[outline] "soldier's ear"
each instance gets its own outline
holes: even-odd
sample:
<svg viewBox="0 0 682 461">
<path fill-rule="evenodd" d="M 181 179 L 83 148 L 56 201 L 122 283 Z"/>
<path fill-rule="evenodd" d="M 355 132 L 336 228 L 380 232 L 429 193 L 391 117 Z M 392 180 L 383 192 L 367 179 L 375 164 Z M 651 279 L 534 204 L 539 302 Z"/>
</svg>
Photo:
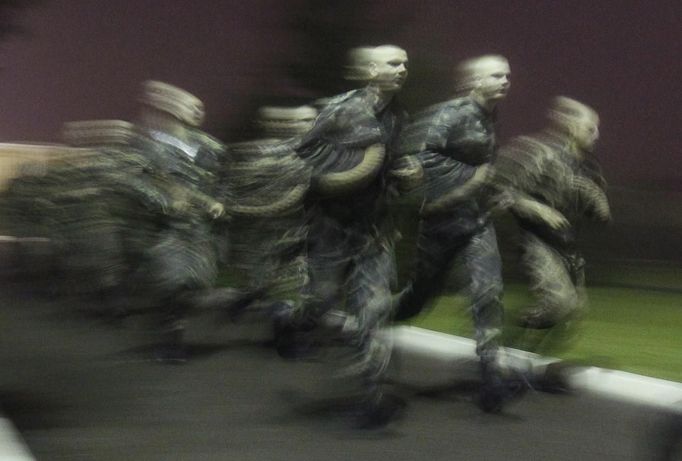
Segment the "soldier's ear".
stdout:
<svg viewBox="0 0 682 461">
<path fill-rule="evenodd" d="M 379 73 L 377 64 L 374 62 L 370 62 L 367 67 L 369 79 L 373 79 L 377 77 Z"/>
</svg>

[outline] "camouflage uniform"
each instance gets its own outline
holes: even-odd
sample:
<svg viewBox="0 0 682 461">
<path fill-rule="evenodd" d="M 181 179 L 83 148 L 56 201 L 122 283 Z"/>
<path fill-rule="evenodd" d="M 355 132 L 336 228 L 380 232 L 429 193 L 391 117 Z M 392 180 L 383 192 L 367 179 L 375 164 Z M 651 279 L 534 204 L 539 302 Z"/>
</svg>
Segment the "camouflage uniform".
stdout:
<svg viewBox="0 0 682 461">
<path fill-rule="evenodd" d="M 298 304 L 301 291 L 307 280 L 307 268 L 304 252 L 307 231 L 303 201 L 310 182 L 310 171 L 306 164 L 298 157 L 291 142 L 264 139 L 255 141 L 231 145 L 228 174 L 224 182 L 227 188 L 225 201 L 232 217 L 230 224 L 230 265 L 240 277 L 242 286 L 250 293 L 259 293 L 258 297 L 271 302 L 289 300 L 293 307 Z"/>
<path fill-rule="evenodd" d="M 567 138 L 546 132 L 534 137 L 521 137 L 513 141 L 504 149 L 497 162 L 497 182 L 517 199 L 523 196 L 560 212 L 571 225 L 556 228 L 538 219 L 527 215 L 512 206 L 511 210 L 518 222 L 521 229 L 522 261 L 530 279 L 531 289 L 536 297 L 536 305 L 524 314 L 522 324 L 532 328 L 547 328 L 579 312 L 586 304 L 584 282 L 584 260 L 576 244 L 576 226 L 581 218 L 585 216 L 608 219 L 609 213 L 608 201 L 604 192 L 605 183 L 597 161 L 586 152 L 580 152 L 578 147 Z"/>
<path fill-rule="evenodd" d="M 70 211 L 65 233 L 76 247 L 69 253 L 70 257 L 93 264 L 92 273 L 106 277 L 99 288 L 107 301 L 117 301 L 111 297 L 120 296 L 131 289 L 131 278 L 139 263 L 141 254 L 155 234 L 154 218 L 167 206 L 166 199 L 155 190 L 151 180 L 152 168 L 150 162 L 132 148 L 136 134 L 133 125 L 119 120 L 97 120 L 67 123 L 63 132 L 67 141 L 83 153 L 76 154 L 74 168 L 70 173 L 62 172 L 74 185 L 64 194 L 55 196 L 60 202 L 60 210 L 68 210 L 70 206 L 82 211 L 77 215 Z M 118 305 L 116 309 L 124 310 L 126 306 Z"/>
<path fill-rule="evenodd" d="M 396 317 L 404 320 L 417 314 L 444 290 L 449 272 L 458 258 L 462 258 L 469 278 L 468 290 L 476 333 L 477 351 L 484 365 L 494 362 L 502 325 L 503 308 L 501 300 L 503 289 L 501 273 L 501 261 L 497 245 L 495 230 L 489 216 L 488 196 L 490 191 L 483 187 L 448 203 L 450 193 L 467 187 L 466 183 L 472 179 L 480 166 L 492 162 L 495 154 L 494 115 L 486 111 L 471 99 L 464 97 L 440 104 L 426 111 L 406 130 L 401 143 L 401 149 L 418 157 L 424 171 L 425 197 L 417 243 L 417 259 L 413 278 L 399 298 Z"/>
<path fill-rule="evenodd" d="M 62 158 L 69 149 L 62 145 L 46 145 L 4 144 L 0 146 L 2 178 L 2 191 L 0 195 L 0 215 L 1 235 L 10 237 L 2 246 L 3 254 L 10 258 L 7 269 L 14 275 L 30 278 L 36 288 L 45 289 L 55 295 L 54 289 L 63 290 L 64 284 L 48 285 L 56 280 L 64 266 L 60 267 L 57 249 L 65 237 L 59 224 L 59 217 L 50 198 L 67 187 L 69 179 L 55 173 L 55 158 Z M 19 241 L 27 242 L 26 246 Z M 12 241 L 15 237 L 21 239 Z"/>
<path fill-rule="evenodd" d="M 213 193 L 211 184 L 213 175 L 199 165 L 204 155 L 199 147 L 194 160 L 165 137 L 155 138 L 150 136 L 140 138 L 135 147 L 151 159 L 155 168 L 154 186 L 169 204 L 164 213 L 156 217 L 157 233 L 153 243 L 145 250 L 144 257 L 145 261 L 140 271 L 140 278 L 145 289 L 154 294 L 164 318 L 162 322 L 169 335 L 179 334 L 182 330 L 180 321 L 192 304 L 192 298 L 199 290 L 211 288 L 217 275 L 217 250 L 215 236 L 212 232 L 208 208 L 216 202 L 207 194 Z M 209 152 L 209 158 L 216 152 Z"/>
<path fill-rule="evenodd" d="M 329 99 L 312 129 L 302 139 L 298 148 L 299 155 L 312 167 L 312 187 L 305 203 L 310 219 L 307 247 L 310 278 L 308 289 L 309 299 L 303 311 L 304 319 L 318 325 L 328 346 L 336 340 L 342 345 L 345 363 L 343 375 L 365 401 L 375 401 L 381 398 L 379 383 L 389 359 L 391 347 L 375 334 L 388 321 L 390 314 L 390 286 L 395 274 L 393 247 L 393 228 L 388 211 L 390 169 L 395 159 L 395 144 L 405 116 L 395 100 L 379 111 L 375 110 L 372 89 L 360 89 Z"/>
<path fill-rule="evenodd" d="M 159 229 L 155 242 L 145 251 L 145 261 L 141 268 L 140 277 L 146 289 L 155 295 L 161 317 L 161 328 L 167 347 L 160 349 L 161 359 L 182 359 L 185 354 L 181 341 L 183 330 L 182 319 L 189 308 L 193 306 L 199 292 L 212 286 L 217 274 L 217 254 L 216 237 L 212 230 L 211 220 L 223 211 L 222 205 L 212 198 L 216 192 L 215 175 L 224 152 L 222 144 L 200 131 L 197 127 L 203 119 L 203 104 L 197 98 L 181 89 L 162 82 L 150 81 L 144 83 L 142 122 L 134 148 L 151 162 L 155 173 L 153 177 L 154 186 L 170 205 L 157 218 Z"/>
</svg>

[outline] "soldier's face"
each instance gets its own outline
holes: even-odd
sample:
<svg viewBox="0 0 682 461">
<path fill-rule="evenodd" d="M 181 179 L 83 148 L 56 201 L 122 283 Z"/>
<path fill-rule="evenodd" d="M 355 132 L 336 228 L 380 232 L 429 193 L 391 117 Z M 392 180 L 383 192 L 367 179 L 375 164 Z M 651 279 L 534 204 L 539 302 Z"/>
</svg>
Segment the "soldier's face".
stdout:
<svg viewBox="0 0 682 461">
<path fill-rule="evenodd" d="M 190 118 L 189 122 L 194 126 L 199 126 L 203 123 L 205 112 L 204 113 L 203 103 L 199 101 L 195 101 L 190 107 Z"/>
<path fill-rule="evenodd" d="M 481 62 L 477 63 L 476 72 L 477 85 L 475 91 L 487 102 L 496 102 L 500 101 L 506 97 L 510 87 L 510 68 L 508 62 L 503 59 L 493 57 L 489 57 L 482 60 Z"/>
<path fill-rule="evenodd" d="M 391 92 L 395 92 L 400 90 L 404 84 L 408 74 L 407 66 L 408 60 L 406 52 L 400 48 L 386 46 L 388 47 L 378 47 L 374 52 L 372 67 L 373 76 L 371 81 L 384 91 Z"/>
<path fill-rule="evenodd" d="M 599 121 L 598 117 L 590 114 L 585 114 L 576 121 L 574 135 L 577 145 L 584 150 L 591 150 L 595 145 L 599 137 Z"/>
</svg>

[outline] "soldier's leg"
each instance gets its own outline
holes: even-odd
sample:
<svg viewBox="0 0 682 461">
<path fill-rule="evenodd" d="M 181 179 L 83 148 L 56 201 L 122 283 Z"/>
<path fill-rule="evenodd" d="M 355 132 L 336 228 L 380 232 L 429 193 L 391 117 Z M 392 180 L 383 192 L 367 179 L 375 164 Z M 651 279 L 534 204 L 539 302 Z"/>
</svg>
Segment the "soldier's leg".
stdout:
<svg viewBox="0 0 682 461">
<path fill-rule="evenodd" d="M 379 329 L 387 324 L 390 317 L 391 301 L 390 283 L 395 269 L 393 257 L 390 252 L 382 249 L 362 256 L 357 259 L 348 279 L 347 303 L 346 308 L 348 315 L 355 319 L 352 326 L 348 332 L 349 343 L 356 348 L 357 360 L 364 385 L 369 393 L 378 392 L 377 385 L 389 361 L 391 348 L 385 339 L 380 339 L 376 334 Z"/>
<path fill-rule="evenodd" d="M 279 354 L 287 358 L 296 358 L 309 355 L 312 351 L 315 340 L 313 333 L 329 327 L 329 323 L 338 323 L 335 317 L 334 312 L 339 310 L 344 301 L 343 289 L 345 285 L 345 280 L 350 264 L 351 254 L 340 246 L 332 248 L 325 245 L 317 245 L 308 251 L 307 270 L 308 279 L 302 295 L 300 308 L 286 312 L 284 316 L 275 319 L 275 344 Z"/>
<path fill-rule="evenodd" d="M 572 270 L 570 258 L 563 257 L 558 251 L 543 240 L 531 233 L 525 232 L 523 236 L 523 249 L 522 262 L 528 274 L 530 281 L 530 288 L 535 300 L 535 305 L 523 313 L 520 318 L 520 324 L 526 328 L 541 329 L 551 328 L 577 311 L 579 307 L 581 297 L 575 284 L 572 272 L 578 277 L 582 279 L 582 269 Z"/>
<path fill-rule="evenodd" d="M 175 293 L 160 300 L 157 308 L 158 322 L 158 331 L 159 342 L 154 351 L 155 359 L 160 362 L 167 363 L 180 363 L 185 362 L 188 358 L 188 354 L 184 341 L 185 324 L 184 322 L 186 314 L 189 309 L 189 305 L 187 295 L 189 290 L 178 289 Z"/>
<path fill-rule="evenodd" d="M 161 346 L 157 352 L 157 359 L 171 362 L 187 360 L 187 353 L 183 340 L 185 325 L 185 318 L 194 306 L 194 298 L 200 289 L 204 289 L 212 285 L 217 274 L 217 268 L 215 248 L 206 228 L 196 224 L 192 229 L 192 233 L 185 233 L 184 229 L 170 231 L 152 250 L 153 267 L 156 272 L 153 276 L 153 284 L 162 302 L 159 306 Z"/>
<path fill-rule="evenodd" d="M 471 311 L 473 316 L 478 354 L 484 364 L 495 360 L 502 328 L 503 316 L 503 307 L 502 303 L 503 285 L 501 270 L 501 258 L 498 249 L 495 230 L 492 224 L 488 224 L 483 230 L 474 235 L 463 249 L 463 253 L 466 269 L 469 274 L 470 280 L 468 291 L 471 301 Z"/>
<path fill-rule="evenodd" d="M 514 374 L 509 370 L 502 369 L 497 359 L 503 320 L 503 307 L 502 303 L 503 287 L 501 272 L 501 261 L 493 225 L 489 223 L 485 228 L 472 237 L 463 250 L 463 255 L 470 278 L 469 292 L 475 329 L 476 350 L 479 357 L 482 382 L 478 402 L 481 409 L 487 412 L 499 412 L 507 402 L 521 396 L 527 388 L 527 381 L 523 375 Z"/>
<path fill-rule="evenodd" d="M 304 295 L 303 291 L 308 283 L 309 274 L 307 258 L 303 257 L 305 250 L 305 228 L 298 222 L 293 223 L 284 219 L 279 219 L 279 229 L 271 234 L 268 254 L 263 259 L 262 267 L 263 279 L 260 285 L 265 289 L 261 302 L 256 304 L 265 315 L 277 318 L 284 316 L 294 317 L 298 315 L 302 307 Z"/>
<path fill-rule="evenodd" d="M 456 241 L 448 234 L 447 229 L 441 229 L 442 225 L 435 225 L 423 220 L 417 240 L 417 253 L 413 276 L 407 287 L 400 292 L 396 303 L 394 320 L 406 320 L 417 315 L 443 291 L 450 271 L 454 263 L 455 256 L 461 247 L 461 241 Z"/>
<path fill-rule="evenodd" d="M 571 251 L 564 255 L 564 259 L 568 260 L 569 271 L 571 275 L 571 279 L 575 287 L 577 296 L 577 309 L 583 309 L 587 308 L 587 298 L 585 278 L 585 261 L 580 252 L 576 249 L 571 249 Z"/>
<path fill-rule="evenodd" d="M 347 327 L 344 333 L 350 351 L 349 360 L 345 366 L 348 377 L 356 382 L 358 386 L 359 419 L 358 424 L 365 428 L 375 427 L 385 425 L 398 414 L 404 404 L 391 396 L 386 396 L 382 391 L 382 382 L 391 356 L 392 344 L 389 335 L 378 335 L 379 330 L 387 324 L 391 315 L 391 293 L 390 286 L 395 274 L 395 262 L 393 253 L 387 247 L 377 247 L 369 250 L 357 258 L 348 279 L 346 311 L 355 321 L 347 322 Z"/>
</svg>

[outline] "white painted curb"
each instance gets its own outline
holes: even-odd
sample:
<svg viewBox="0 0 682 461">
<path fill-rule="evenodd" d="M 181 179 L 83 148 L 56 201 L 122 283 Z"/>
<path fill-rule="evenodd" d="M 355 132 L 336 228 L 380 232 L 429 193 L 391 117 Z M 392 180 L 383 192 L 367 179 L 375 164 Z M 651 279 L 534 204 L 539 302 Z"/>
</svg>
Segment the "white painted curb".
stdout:
<svg viewBox="0 0 682 461">
<path fill-rule="evenodd" d="M 35 461 L 36 459 L 31 454 L 21 437 L 19 433 L 10 421 L 4 417 L 0 417 L 0 460 L 5 461 Z"/>
<path fill-rule="evenodd" d="M 475 353 L 475 344 L 473 340 L 409 326 L 400 326 L 387 329 L 381 333 L 390 337 L 394 347 L 394 358 L 390 373 L 394 379 L 411 384 L 443 384 L 455 378 L 477 377 L 477 357 Z M 568 378 L 573 389 L 599 395 L 607 398 L 651 406 L 657 408 L 682 412 L 682 383 L 653 378 L 615 370 L 611 370 L 594 367 L 583 367 L 572 370 Z M 500 358 L 501 362 L 515 369 L 526 371 L 539 371 L 560 359 L 544 357 L 521 350 L 506 348 Z"/>
</svg>

